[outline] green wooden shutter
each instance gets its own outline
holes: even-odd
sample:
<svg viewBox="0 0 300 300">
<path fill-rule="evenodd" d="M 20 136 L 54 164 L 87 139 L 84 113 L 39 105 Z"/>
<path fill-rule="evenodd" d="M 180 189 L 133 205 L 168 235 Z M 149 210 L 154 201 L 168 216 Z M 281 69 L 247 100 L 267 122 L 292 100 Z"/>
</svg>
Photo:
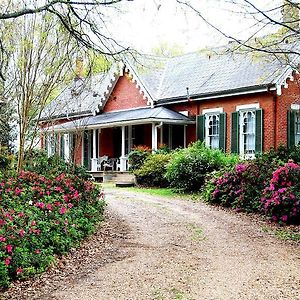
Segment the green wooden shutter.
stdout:
<svg viewBox="0 0 300 300">
<path fill-rule="evenodd" d="M 226 152 L 226 113 L 220 113 L 219 116 L 219 149 L 225 152 Z"/>
<path fill-rule="evenodd" d="M 231 115 L 231 153 L 238 154 L 239 152 L 239 113 L 238 111 L 236 112 L 232 112 Z"/>
<path fill-rule="evenodd" d="M 287 122 L 287 139 L 288 143 L 287 144 L 289 148 L 294 146 L 295 144 L 295 126 L 296 112 L 294 111 L 290 110 L 288 111 Z"/>
<path fill-rule="evenodd" d="M 198 115 L 197 117 L 197 121 L 196 123 L 197 125 L 196 130 L 197 128 L 196 132 L 196 136 L 197 140 L 204 141 L 205 137 L 205 115 Z"/>
<path fill-rule="evenodd" d="M 255 126 L 256 124 L 255 133 L 255 152 L 257 153 L 261 153 L 263 150 L 263 127 L 264 129 L 263 122 L 263 110 L 261 109 L 257 109 L 255 112 Z"/>
</svg>

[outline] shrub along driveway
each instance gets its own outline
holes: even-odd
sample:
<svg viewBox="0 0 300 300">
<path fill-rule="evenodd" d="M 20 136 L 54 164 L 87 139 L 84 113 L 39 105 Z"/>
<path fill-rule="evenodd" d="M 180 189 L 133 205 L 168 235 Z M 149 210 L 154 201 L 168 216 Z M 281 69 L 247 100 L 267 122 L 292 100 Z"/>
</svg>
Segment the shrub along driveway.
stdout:
<svg viewBox="0 0 300 300">
<path fill-rule="evenodd" d="M 154 196 L 117 189 L 109 189 L 105 192 L 108 203 L 109 218 L 99 239 L 99 232 L 64 262 L 64 267 L 50 272 L 51 276 L 47 275 L 28 284 L 14 287 L 4 295 L 8 298 L 27 299 L 104 299 L 211 299 L 300 299 L 300 244 L 282 241 L 262 230 L 265 223 L 255 218 L 208 206 L 202 203 L 195 203 L 191 201 Z M 105 231 L 109 238 L 102 238 Z"/>
</svg>

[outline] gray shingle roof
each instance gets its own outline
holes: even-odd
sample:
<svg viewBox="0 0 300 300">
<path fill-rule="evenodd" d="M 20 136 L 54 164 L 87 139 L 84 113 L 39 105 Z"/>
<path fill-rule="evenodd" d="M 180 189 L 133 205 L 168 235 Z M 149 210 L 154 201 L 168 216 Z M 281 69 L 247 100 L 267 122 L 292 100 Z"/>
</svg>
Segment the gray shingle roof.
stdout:
<svg viewBox="0 0 300 300">
<path fill-rule="evenodd" d="M 226 95 L 233 91 L 237 91 L 243 89 L 249 91 L 254 88 L 274 86 L 281 80 L 286 72 L 288 67 L 281 65 L 279 61 L 274 58 L 263 54 L 243 53 L 235 53 L 223 51 L 212 55 L 205 52 L 200 52 L 192 53 L 168 59 L 156 58 L 147 59 L 150 62 L 143 67 L 127 61 L 128 70 L 140 81 L 139 86 L 158 104 L 164 104 L 177 99 L 186 99 L 188 86 L 190 96 L 197 98 L 215 95 Z M 92 83 L 88 84 L 81 80 L 73 83 L 62 92 L 43 112 L 42 117 L 72 115 L 97 112 L 104 106 L 108 96 L 118 78 L 118 68 L 114 65 L 109 72 L 105 75 L 94 77 Z M 74 96 L 74 90 L 77 91 Z"/>
<path fill-rule="evenodd" d="M 150 108 L 142 108 L 130 110 L 114 112 L 107 113 L 103 113 L 96 116 L 88 117 L 83 118 L 78 120 L 69 122 L 64 124 L 54 126 L 54 130 L 70 130 L 78 128 L 88 128 L 92 126 L 99 125 L 99 127 L 111 126 L 126 122 L 129 123 L 150 122 L 154 121 L 159 122 L 172 123 L 174 122 L 183 124 L 194 123 L 191 119 L 184 115 L 166 108 L 162 107 Z"/>
<path fill-rule="evenodd" d="M 156 90 L 154 97 L 158 102 L 164 100 L 184 97 L 188 94 L 186 89 L 188 86 L 190 95 L 206 95 L 218 93 L 257 86 L 267 86 L 275 83 L 277 78 L 282 72 L 284 68 L 278 61 L 268 59 L 265 57 L 256 57 L 251 54 L 235 54 L 229 53 L 215 54 L 211 56 L 201 53 L 193 53 L 173 58 L 167 61 L 160 83 L 160 88 Z M 143 75 L 141 75 L 141 80 L 144 80 Z"/>
</svg>

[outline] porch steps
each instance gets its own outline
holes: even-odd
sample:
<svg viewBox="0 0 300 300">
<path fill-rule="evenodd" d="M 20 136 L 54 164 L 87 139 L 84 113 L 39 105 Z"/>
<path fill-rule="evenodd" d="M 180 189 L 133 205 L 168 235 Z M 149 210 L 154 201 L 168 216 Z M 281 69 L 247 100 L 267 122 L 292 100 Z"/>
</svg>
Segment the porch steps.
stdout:
<svg viewBox="0 0 300 300">
<path fill-rule="evenodd" d="M 128 172 L 107 171 L 105 172 L 101 171 L 103 172 L 91 172 L 91 173 L 97 181 L 108 182 L 124 184 L 129 184 L 134 185 L 135 183 L 135 176 L 132 174 Z"/>
</svg>

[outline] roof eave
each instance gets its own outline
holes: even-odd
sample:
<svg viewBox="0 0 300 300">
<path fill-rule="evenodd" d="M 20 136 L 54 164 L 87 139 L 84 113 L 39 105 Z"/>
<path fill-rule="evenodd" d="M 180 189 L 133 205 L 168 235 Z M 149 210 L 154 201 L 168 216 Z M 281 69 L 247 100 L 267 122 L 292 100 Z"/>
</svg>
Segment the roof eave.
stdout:
<svg viewBox="0 0 300 300">
<path fill-rule="evenodd" d="M 39 119 L 38 122 L 50 122 L 56 121 L 73 118 L 80 117 L 93 116 L 92 111 L 83 111 L 85 112 L 75 113 L 63 114 L 55 116 L 44 117 Z"/>
<path fill-rule="evenodd" d="M 173 104 L 186 102 L 193 101 L 210 100 L 212 99 L 228 97 L 242 95 L 267 92 L 274 89 L 272 89 L 272 88 L 276 89 L 276 85 L 274 83 L 270 83 L 270 84 L 261 85 L 236 89 L 229 90 L 217 92 L 200 94 L 196 94 L 190 95 L 189 99 L 185 96 L 170 98 L 161 99 L 157 101 L 156 100 L 155 106 L 159 106 L 167 104 Z"/>
</svg>

